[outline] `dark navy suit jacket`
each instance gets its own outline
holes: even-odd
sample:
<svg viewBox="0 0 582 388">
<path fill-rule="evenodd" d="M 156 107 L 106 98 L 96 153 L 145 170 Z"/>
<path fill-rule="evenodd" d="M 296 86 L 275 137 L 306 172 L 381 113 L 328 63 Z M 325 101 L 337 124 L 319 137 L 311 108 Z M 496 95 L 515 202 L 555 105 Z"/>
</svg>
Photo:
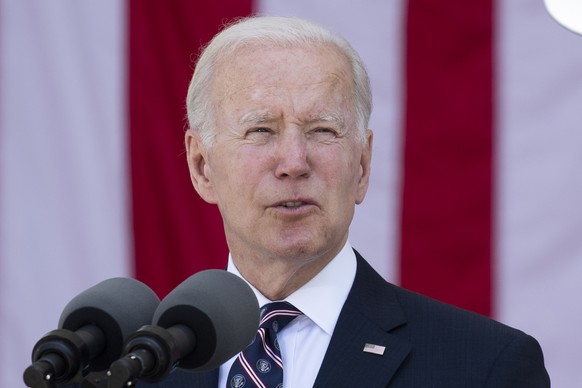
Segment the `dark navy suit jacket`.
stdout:
<svg viewBox="0 0 582 388">
<path fill-rule="evenodd" d="M 529 335 L 482 316 L 447 305 L 388 283 L 357 253 L 357 271 L 355 281 L 339 317 L 337 324 L 314 386 L 318 388 L 431 387 L 453 388 L 458 387 L 525 388 L 550 387 L 550 380 L 544 366 L 542 351 L 537 341 Z M 177 388 L 218 387 L 218 371 L 194 373 L 177 370 L 162 382 L 149 384 L 139 383 L 137 387 Z M 363 351 L 365 344 L 373 344 L 386 347 L 383 356 Z"/>
</svg>

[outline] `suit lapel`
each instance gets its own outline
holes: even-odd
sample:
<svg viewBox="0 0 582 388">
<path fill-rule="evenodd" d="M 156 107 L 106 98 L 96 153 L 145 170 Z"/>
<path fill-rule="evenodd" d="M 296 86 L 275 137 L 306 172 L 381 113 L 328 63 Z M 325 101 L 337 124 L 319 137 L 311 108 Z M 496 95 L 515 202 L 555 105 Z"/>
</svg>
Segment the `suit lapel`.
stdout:
<svg viewBox="0 0 582 388">
<path fill-rule="evenodd" d="M 313 387 L 352 387 L 356 386 L 369 387 L 385 387 L 391 379 L 407 356 L 411 348 L 410 343 L 390 333 L 390 331 L 406 323 L 406 319 L 395 296 L 391 285 L 387 284 L 356 251 L 358 266 L 355 280 L 341 313 L 315 383 Z M 376 345 L 375 349 L 380 353 L 364 351 L 365 344 Z"/>
</svg>

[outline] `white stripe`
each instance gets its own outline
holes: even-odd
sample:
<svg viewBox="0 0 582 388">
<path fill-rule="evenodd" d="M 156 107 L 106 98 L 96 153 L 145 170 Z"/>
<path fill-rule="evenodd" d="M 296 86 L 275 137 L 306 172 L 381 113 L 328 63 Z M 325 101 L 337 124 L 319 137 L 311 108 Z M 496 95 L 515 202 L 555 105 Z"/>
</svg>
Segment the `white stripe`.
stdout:
<svg viewBox="0 0 582 388">
<path fill-rule="evenodd" d="M 56 328 L 61 309 L 75 294 L 106 278 L 129 274 L 128 226 L 125 127 L 124 54 L 124 2 L 114 0 L 42 1 L 2 0 L 0 4 L 0 178 L 0 387 L 22 387 L 22 372 L 29 363 L 33 344 L 48 331 Z"/>
<path fill-rule="evenodd" d="M 582 149 L 582 38 L 559 26 L 546 12 L 541 1 L 498 1 L 499 14 L 498 57 L 499 122 L 497 131 L 499 155 L 497 170 L 498 177 L 497 242 L 497 315 L 503 321 L 523 329 L 539 339 L 543 347 L 553 387 L 579 387 L 582 358 L 582 301 Z"/>
</svg>

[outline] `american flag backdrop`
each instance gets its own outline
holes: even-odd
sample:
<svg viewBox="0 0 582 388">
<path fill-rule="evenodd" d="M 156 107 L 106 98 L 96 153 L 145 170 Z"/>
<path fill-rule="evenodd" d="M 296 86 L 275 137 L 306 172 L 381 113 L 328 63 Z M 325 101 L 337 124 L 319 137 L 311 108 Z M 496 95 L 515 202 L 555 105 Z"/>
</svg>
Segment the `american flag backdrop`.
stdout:
<svg viewBox="0 0 582 388">
<path fill-rule="evenodd" d="M 554 387 L 579 387 L 582 362 L 582 59 L 582 38 L 558 25 L 547 13 L 541 0 L 293 0 L 80 0 L 0 0 L 0 387 L 19 387 L 35 341 L 56 327 L 62 308 L 73 296 L 104 279 L 117 276 L 134 276 L 150 285 L 161 297 L 192 273 L 203 269 L 224 267 L 228 253 L 217 208 L 203 203 L 191 186 L 183 150 L 185 119 L 184 98 L 199 47 L 210 39 L 226 21 L 255 13 L 304 17 L 318 22 L 349 39 L 367 63 L 373 84 L 374 109 L 370 126 L 375 131 L 371 185 L 364 204 L 358 205 L 349 240 L 386 279 L 447 302 L 488 315 L 536 336 L 543 348 Z"/>
</svg>

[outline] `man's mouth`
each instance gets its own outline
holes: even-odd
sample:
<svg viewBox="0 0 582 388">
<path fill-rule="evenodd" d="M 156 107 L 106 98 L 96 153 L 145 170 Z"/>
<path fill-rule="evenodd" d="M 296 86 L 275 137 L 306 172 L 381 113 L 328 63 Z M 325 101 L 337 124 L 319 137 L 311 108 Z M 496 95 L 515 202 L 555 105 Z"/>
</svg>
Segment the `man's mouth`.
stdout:
<svg viewBox="0 0 582 388">
<path fill-rule="evenodd" d="M 282 203 L 282 206 L 286 208 L 296 208 L 301 206 L 305 204 L 305 202 L 301 201 L 293 201 L 289 202 L 286 202 Z"/>
</svg>

